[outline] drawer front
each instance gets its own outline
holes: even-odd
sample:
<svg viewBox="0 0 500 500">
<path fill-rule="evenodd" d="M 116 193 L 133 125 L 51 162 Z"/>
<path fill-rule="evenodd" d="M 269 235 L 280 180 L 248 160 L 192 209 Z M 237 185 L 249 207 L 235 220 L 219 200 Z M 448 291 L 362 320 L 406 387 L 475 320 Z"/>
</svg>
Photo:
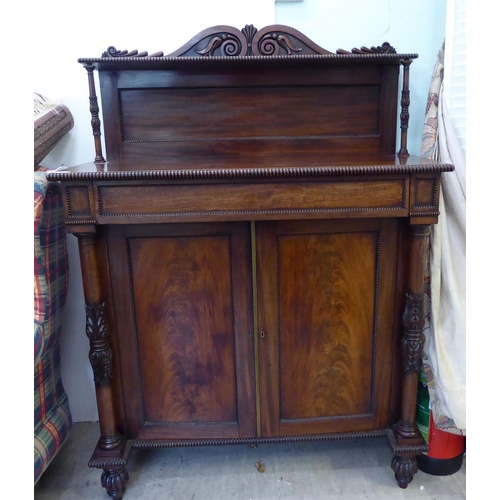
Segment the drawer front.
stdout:
<svg viewBox="0 0 500 500">
<path fill-rule="evenodd" d="M 140 222 L 169 222 L 211 220 L 238 220 L 278 218 L 289 219 L 308 217 L 313 218 L 333 217 L 404 216 L 408 215 L 408 178 L 403 176 L 389 178 L 363 179 L 343 179 L 326 182 L 319 181 L 223 183 L 194 183 L 176 184 L 157 182 L 145 183 L 123 182 L 119 183 L 103 182 L 95 185 L 96 217 L 99 223 L 121 223 Z"/>
</svg>

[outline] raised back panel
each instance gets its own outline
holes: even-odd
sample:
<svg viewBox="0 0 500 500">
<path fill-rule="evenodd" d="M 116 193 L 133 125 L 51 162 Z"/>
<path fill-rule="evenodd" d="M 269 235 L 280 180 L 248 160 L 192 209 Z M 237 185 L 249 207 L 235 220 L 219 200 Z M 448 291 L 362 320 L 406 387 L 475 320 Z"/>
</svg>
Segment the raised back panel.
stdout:
<svg viewBox="0 0 500 500">
<path fill-rule="evenodd" d="M 279 72 L 271 68 L 234 69 L 208 74 L 202 79 L 199 74 L 186 71 L 161 71 L 163 78 L 152 77 L 151 71 L 131 71 L 120 74 L 118 78 L 111 72 L 101 72 L 107 161 L 118 161 L 128 167 L 146 162 L 155 167 L 168 166 L 168 157 L 185 156 L 198 156 L 283 155 L 318 152 L 337 154 L 364 153 L 395 153 L 398 66 L 332 67 L 323 68 L 319 66 L 294 67 Z"/>
<path fill-rule="evenodd" d="M 330 86 L 310 88 L 290 87 L 269 87 L 158 89 L 124 90 L 120 92 L 121 117 L 124 141 L 162 141 L 166 143 L 203 141 L 264 139 L 273 140 L 287 137 L 299 139 L 330 138 L 335 136 L 356 137 L 371 136 L 376 138 L 379 134 L 380 86 L 367 86 L 336 87 Z M 141 118 L 147 116 L 147 122 Z"/>
</svg>

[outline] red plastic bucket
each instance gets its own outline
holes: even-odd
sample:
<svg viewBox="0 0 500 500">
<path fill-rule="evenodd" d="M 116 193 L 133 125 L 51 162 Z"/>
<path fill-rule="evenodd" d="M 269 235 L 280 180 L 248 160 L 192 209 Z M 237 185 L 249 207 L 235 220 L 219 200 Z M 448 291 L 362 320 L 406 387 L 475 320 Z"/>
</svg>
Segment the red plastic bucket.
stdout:
<svg viewBox="0 0 500 500">
<path fill-rule="evenodd" d="M 421 372 L 419 378 L 417 401 L 417 423 L 421 433 L 428 445 L 429 449 L 428 453 L 417 456 L 418 465 L 420 470 L 427 473 L 440 476 L 455 474 L 462 466 L 465 449 L 465 436 L 454 434 L 440 430 L 435 425 L 432 413 L 429 407 L 429 395 L 426 383 L 425 374 Z"/>
</svg>

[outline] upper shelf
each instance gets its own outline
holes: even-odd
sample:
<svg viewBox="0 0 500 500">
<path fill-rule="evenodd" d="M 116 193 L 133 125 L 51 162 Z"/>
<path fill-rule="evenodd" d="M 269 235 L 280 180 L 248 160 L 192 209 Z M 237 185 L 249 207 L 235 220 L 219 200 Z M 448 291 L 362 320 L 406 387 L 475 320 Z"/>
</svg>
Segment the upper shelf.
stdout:
<svg viewBox="0 0 500 500">
<path fill-rule="evenodd" d="M 273 177 L 277 178 L 356 175 L 374 175 L 445 172 L 454 171 L 453 165 L 438 163 L 432 160 L 416 156 L 401 158 L 396 155 L 363 155 L 336 157 L 332 155 L 286 155 L 274 156 L 259 156 L 215 157 L 172 157 L 165 160 L 165 164 L 161 167 L 145 164 L 132 167 L 111 162 L 97 163 L 91 162 L 69 168 L 48 173 L 48 178 L 55 181 L 72 180 L 111 180 L 115 179 L 134 180 L 171 180 L 194 179 L 219 179 Z"/>
</svg>

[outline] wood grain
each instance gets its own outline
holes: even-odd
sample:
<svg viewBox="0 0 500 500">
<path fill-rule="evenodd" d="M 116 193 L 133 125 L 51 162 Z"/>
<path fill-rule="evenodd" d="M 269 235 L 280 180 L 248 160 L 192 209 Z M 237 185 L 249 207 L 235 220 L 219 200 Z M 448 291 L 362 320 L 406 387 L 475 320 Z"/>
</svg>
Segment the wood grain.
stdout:
<svg viewBox="0 0 500 500">
<path fill-rule="evenodd" d="M 129 437 L 159 439 L 186 437 L 199 438 L 245 438 L 255 435 L 255 394 L 252 327 L 250 236 L 249 223 L 216 223 L 212 224 L 138 225 L 109 226 L 108 247 L 113 258 L 109 261 L 117 335 L 116 341 L 121 367 L 121 382 Z"/>
<path fill-rule="evenodd" d="M 390 356 L 393 334 L 393 306 L 395 287 L 397 224 L 383 219 L 359 219 L 355 220 L 280 221 L 256 223 L 258 272 L 258 328 L 266 333 L 259 344 L 263 436 L 356 431 L 375 429 L 388 424 L 390 398 L 389 381 L 392 370 Z"/>
<path fill-rule="evenodd" d="M 283 235 L 278 237 L 279 317 L 279 327 L 281 419 L 311 418 L 368 413 L 373 412 L 372 403 L 372 356 L 374 345 L 375 266 L 377 257 L 377 233 L 354 233 Z"/>
<path fill-rule="evenodd" d="M 121 100 L 123 141 L 203 141 L 227 139 L 242 139 L 292 137 L 308 136 L 312 138 L 333 135 L 360 137 L 368 134 L 376 136 L 379 132 L 380 87 L 374 86 L 350 86 L 306 88 L 285 86 L 279 87 L 264 87 L 164 89 L 124 90 L 120 93 Z M 142 119 L 145 115 L 149 116 L 147 123 Z M 192 106 L 192 102 L 197 102 L 198 106 Z"/>
<path fill-rule="evenodd" d="M 229 237 L 216 236 L 212 237 L 137 238 L 129 240 L 137 324 L 138 338 L 146 420 L 175 422 L 192 421 L 237 421 L 234 350 L 234 327 L 231 306 L 231 276 L 229 248 Z"/>
</svg>

